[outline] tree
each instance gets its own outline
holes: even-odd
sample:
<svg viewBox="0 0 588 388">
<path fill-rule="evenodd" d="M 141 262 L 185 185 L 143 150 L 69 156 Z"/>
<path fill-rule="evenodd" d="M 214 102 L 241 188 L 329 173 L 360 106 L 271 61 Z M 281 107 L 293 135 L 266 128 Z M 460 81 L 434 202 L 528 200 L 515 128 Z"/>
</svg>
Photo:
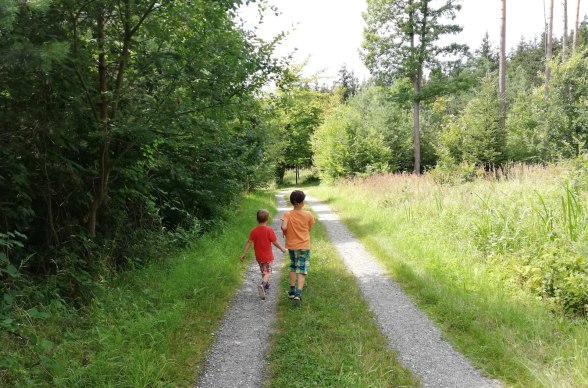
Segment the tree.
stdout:
<svg viewBox="0 0 588 388">
<path fill-rule="evenodd" d="M 568 17 L 567 4 L 567 0 L 562 0 L 563 8 L 563 26 L 562 47 L 562 60 L 564 61 L 567 59 L 568 53 L 567 54 L 568 48 Z"/>
<path fill-rule="evenodd" d="M 466 51 L 465 45 L 451 44 L 444 46 L 439 45 L 440 38 L 445 35 L 458 33 L 463 29 L 455 24 L 443 24 L 443 20 L 454 20 L 456 13 L 461 7 L 456 0 L 446 0 L 441 4 L 428 0 L 368 0 L 367 10 L 363 15 L 367 25 L 364 30 L 363 59 L 370 72 L 382 83 L 389 85 L 396 79 L 407 77 L 411 80 L 413 87 L 412 103 L 413 107 L 413 126 L 414 172 L 420 175 L 421 165 L 420 124 L 420 103 L 422 99 L 423 77 L 425 70 L 430 70 L 438 66 L 443 57 L 449 56 L 453 59 Z"/>
<path fill-rule="evenodd" d="M 580 0 L 576 0 L 575 24 L 573 38 L 573 47 L 574 53 L 577 49 L 578 45 L 579 34 L 580 16 Z"/>
<path fill-rule="evenodd" d="M 341 105 L 327 114 L 323 124 L 317 129 L 312 138 L 313 160 L 323 179 L 330 181 L 342 177 L 349 177 L 388 171 L 388 161 L 390 157 L 390 150 L 386 145 L 382 134 L 369 128 L 358 111 L 347 105 Z"/>
<path fill-rule="evenodd" d="M 500 124 L 499 103 L 496 91 L 497 87 L 495 79 L 489 74 L 484 80 L 481 90 L 475 96 L 468 104 L 459 120 L 460 124 L 463 129 L 462 157 L 465 161 L 490 168 L 494 165 L 502 163 L 505 159 L 504 153 L 506 142 L 506 138 L 504 128 Z"/>
<path fill-rule="evenodd" d="M 342 98 L 344 102 L 348 101 L 350 97 L 351 97 L 357 93 L 359 88 L 359 81 L 352 70 L 350 72 L 344 64 L 338 73 L 338 78 L 335 83 L 335 87 L 341 88 L 342 92 Z"/>
<path fill-rule="evenodd" d="M 550 86 L 548 98 L 549 104 L 546 105 L 546 121 L 545 125 L 549 130 L 547 135 L 551 158 L 555 159 L 576 157 L 588 149 L 588 113 L 586 109 L 586 96 L 588 92 L 588 55 L 584 52 L 578 52 L 554 69 L 552 82 Z"/>
<path fill-rule="evenodd" d="M 506 112 L 506 42 L 506 0 L 501 0 L 500 43 L 499 85 L 499 98 L 500 108 L 499 112 L 500 116 L 500 122 L 503 126 Z"/>
<path fill-rule="evenodd" d="M 296 172 L 296 183 L 298 183 L 299 168 L 312 166 L 312 158 L 311 139 L 312 135 L 322 122 L 324 114 L 330 103 L 330 93 L 317 91 L 310 88 L 307 80 L 302 79 L 296 69 L 286 71 L 284 77 L 280 83 L 276 101 L 276 116 L 275 125 L 279 134 L 282 151 L 277 164 L 276 179 L 282 182 L 286 168 L 294 168 Z"/>
<path fill-rule="evenodd" d="M 252 150 L 264 149 L 264 127 L 258 123 L 264 109 L 257 99 L 257 92 L 278 66 L 271 58 L 272 44 L 260 41 L 236 25 L 233 16 L 239 1 L 162 1 L 144 0 L 108 2 L 86 1 L 46 1 L 24 2 L 2 0 L 11 6 L 0 11 L 0 140 L 0 234 L 17 231 L 27 239 L 26 245 L 5 252 L 14 267 L 36 274 L 61 276 L 54 283 L 69 295 L 80 296 L 96 271 L 117 267 L 132 257 L 148 261 L 149 255 L 138 254 L 134 246 L 142 235 L 141 248 L 146 245 L 145 236 L 151 232 L 159 237 L 167 230 L 189 229 L 199 222 L 215 218 L 223 206 L 231 202 L 251 179 L 251 166 L 263 161 L 262 155 Z"/>
<path fill-rule="evenodd" d="M 554 0 L 549 0 L 548 23 L 546 30 L 547 36 L 546 41 L 545 64 L 545 95 L 547 99 L 549 85 L 551 74 L 551 61 L 553 53 L 553 20 L 554 4 Z"/>
<path fill-rule="evenodd" d="M 500 54 L 497 54 L 491 45 L 488 32 L 486 32 L 483 37 L 482 42 L 480 46 L 474 53 L 476 57 L 486 61 L 487 65 L 487 72 L 495 71 L 499 66 Z"/>
</svg>

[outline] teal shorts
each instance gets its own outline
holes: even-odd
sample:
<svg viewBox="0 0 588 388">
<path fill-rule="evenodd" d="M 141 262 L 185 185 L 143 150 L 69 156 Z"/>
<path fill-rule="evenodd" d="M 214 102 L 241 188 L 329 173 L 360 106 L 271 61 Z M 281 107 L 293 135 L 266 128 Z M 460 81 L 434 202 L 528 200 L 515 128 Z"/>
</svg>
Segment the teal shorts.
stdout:
<svg viewBox="0 0 588 388">
<path fill-rule="evenodd" d="M 289 254 L 291 263 L 290 264 L 290 272 L 307 275 L 308 269 L 310 265 L 310 250 L 294 250 L 288 249 Z"/>
</svg>

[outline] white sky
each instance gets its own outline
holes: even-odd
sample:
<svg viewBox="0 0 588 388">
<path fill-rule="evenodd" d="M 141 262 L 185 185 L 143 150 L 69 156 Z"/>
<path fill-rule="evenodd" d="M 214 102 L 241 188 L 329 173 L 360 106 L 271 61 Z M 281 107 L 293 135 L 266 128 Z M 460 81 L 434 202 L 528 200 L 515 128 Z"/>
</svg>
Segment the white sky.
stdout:
<svg viewBox="0 0 588 388">
<path fill-rule="evenodd" d="M 280 56 L 295 52 L 294 56 L 296 63 L 308 62 L 302 73 L 307 76 L 314 75 L 322 71 L 323 81 L 329 84 L 337 78 L 337 73 L 344 63 L 361 80 L 368 77 L 369 73 L 358 56 L 363 37 L 364 22 L 362 16 L 367 6 L 365 0 L 268 0 L 269 5 L 275 5 L 281 14 L 277 17 L 268 9 L 263 23 L 259 27 L 259 35 L 265 39 L 270 39 L 282 31 L 290 32 L 276 52 Z M 500 0 L 461 0 L 462 8 L 455 22 L 463 27 L 462 33 L 451 40 L 469 45 L 472 51 L 479 47 L 486 30 L 493 45 L 498 48 L 500 16 Z M 542 33 L 545 25 L 544 2 L 546 13 L 549 0 L 507 0 L 507 52 L 516 46 L 522 35 L 528 40 Z M 563 9 L 562 0 L 554 0 L 554 36 L 561 37 L 563 30 Z M 257 5 L 253 5 L 243 9 L 241 14 L 249 26 L 255 26 L 257 19 Z M 568 29 L 574 28 L 576 0 L 568 0 Z M 580 19 L 588 12 L 588 0 L 581 0 Z"/>
</svg>

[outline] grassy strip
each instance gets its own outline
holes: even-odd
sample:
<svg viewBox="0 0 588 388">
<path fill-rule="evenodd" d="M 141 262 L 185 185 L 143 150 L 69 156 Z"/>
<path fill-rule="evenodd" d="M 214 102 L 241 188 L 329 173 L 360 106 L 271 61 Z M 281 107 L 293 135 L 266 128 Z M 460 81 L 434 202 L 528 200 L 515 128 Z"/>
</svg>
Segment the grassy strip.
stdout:
<svg viewBox="0 0 588 388">
<path fill-rule="evenodd" d="M 250 227 L 255 226 L 255 211 L 260 208 L 275 209 L 273 195 L 269 193 L 248 196 L 222 229 L 195 242 L 193 246 L 180 254 L 138 271 L 123 274 L 111 284 L 105 285 L 103 293 L 83 313 L 64 309 L 49 322 L 44 322 L 32 329 L 42 338 L 49 338 L 56 344 L 44 366 L 45 374 L 38 374 L 25 369 L 16 376 L 5 376 L 4 381 L 15 385 L 78 386 L 193 386 L 198 369 L 213 338 L 211 334 L 218 324 L 231 297 L 240 283 L 247 264 L 241 264 L 238 259 Z"/>
<path fill-rule="evenodd" d="M 335 249 L 328 240 L 324 226 L 317 222 L 312 232 L 311 270 L 308 276 L 301 306 L 295 306 L 286 296 L 289 260 L 285 260 L 278 305 L 277 329 L 272 338 L 273 346 L 271 354 L 270 379 L 266 385 L 272 387 L 301 387 L 318 386 L 341 387 L 371 387 L 414 386 L 418 385 L 412 376 L 398 364 L 394 352 L 387 348 L 386 340 L 380 333 L 354 278 L 345 268 Z"/>
<path fill-rule="evenodd" d="M 359 236 L 368 250 L 381 260 L 394 277 L 414 299 L 416 303 L 432 317 L 455 346 L 488 374 L 502 380 L 509 386 L 552 386 L 565 387 L 588 386 L 588 326 L 585 320 L 570 321 L 552 314 L 543 304 L 527 294 L 514 290 L 492 272 L 488 263 L 481 261 L 472 255 L 473 250 L 465 235 L 456 237 L 455 230 L 444 229 L 435 221 L 436 217 L 423 210 L 425 202 L 434 207 L 439 201 L 434 195 L 421 201 L 411 201 L 409 195 L 402 199 L 403 203 L 397 206 L 382 206 L 372 188 L 340 185 L 336 187 L 321 186 L 308 191 L 327 201 L 333 206 L 350 229 Z M 464 214 L 465 202 L 450 209 L 442 209 L 454 213 L 446 215 L 447 219 L 456 219 Z M 471 224 L 475 225 L 478 214 L 471 213 Z M 404 195 L 404 189 L 392 195 Z"/>
</svg>

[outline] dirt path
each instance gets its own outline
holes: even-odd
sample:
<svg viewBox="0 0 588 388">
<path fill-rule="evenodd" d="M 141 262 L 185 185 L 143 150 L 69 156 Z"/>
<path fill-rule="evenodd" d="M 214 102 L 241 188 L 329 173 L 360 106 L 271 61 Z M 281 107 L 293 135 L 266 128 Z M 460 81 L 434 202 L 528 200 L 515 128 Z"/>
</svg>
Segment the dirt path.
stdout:
<svg viewBox="0 0 588 388">
<path fill-rule="evenodd" d="M 332 242 L 344 260 L 347 267 L 356 276 L 363 294 L 376 318 L 382 332 L 388 339 L 390 346 L 397 351 L 402 364 L 420 378 L 424 387 L 499 387 L 500 383 L 483 377 L 466 358 L 454 350 L 451 345 L 443 340 L 439 331 L 426 315 L 416 307 L 395 282 L 388 278 L 384 269 L 363 247 L 328 206 L 307 195 L 306 201 L 316 213 L 319 221 L 324 224 Z M 274 325 L 277 297 L 286 297 L 279 288 L 279 282 L 282 254 L 275 249 L 274 272 L 272 276 L 272 286 L 264 302 L 257 297 L 257 285 L 260 277 L 257 263 L 253 260 L 246 274 L 244 282 L 231 304 L 216 336 L 216 340 L 208 356 L 205 368 L 196 386 L 202 388 L 262 387 L 269 348 L 269 332 Z M 279 217 L 288 209 L 281 192 L 276 195 L 279 213 L 274 217 L 273 226 L 282 242 Z"/>
<path fill-rule="evenodd" d="M 358 280 L 361 290 L 383 333 L 388 339 L 390 346 L 397 351 L 402 364 L 418 376 L 425 387 L 493 387 L 501 386 L 497 382 L 483 377 L 466 358 L 454 350 L 451 345 L 442 339 L 439 331 L 428 317 L 413 304 L 396 283 L 386 276 L 386 270 L 364 249 L 361 244 L 343 224 L 335 213 L 326 205 L 314 198 L 306 196 L 306 201 L 316 213 L 320 222 L 324 224 L 332 242 L 350 270 Z"/>
<path fill-rule="evenodd" d="M 215 333 L 216 339 L 208 356 L 206 364 L 197 387 L 204 388 L 257 387 L 262 386 L 265 370 L 267 363 L 266 359 L 269 348 L 269 333 L 274 324 L 277 298 L 284 291 L 279 289 L 279 284 L 282 253 L 273 246 L 275 257 L 271 285 L 265 300 L 260 300 L 257 291 L 257 286 L 260 280 L 260 275 L 258 263 L 254 259 L 247 271 L 243 284 L 235 296 L 218 331 Z M 279 239 L 283 244 L 282 234 L 280 230 L 280 217 L 287 208 L 282 194 L 278 193 L 276 197 L 278 206 L 278 213 L 274 216 L 272 225 Z"/>
</svg>

